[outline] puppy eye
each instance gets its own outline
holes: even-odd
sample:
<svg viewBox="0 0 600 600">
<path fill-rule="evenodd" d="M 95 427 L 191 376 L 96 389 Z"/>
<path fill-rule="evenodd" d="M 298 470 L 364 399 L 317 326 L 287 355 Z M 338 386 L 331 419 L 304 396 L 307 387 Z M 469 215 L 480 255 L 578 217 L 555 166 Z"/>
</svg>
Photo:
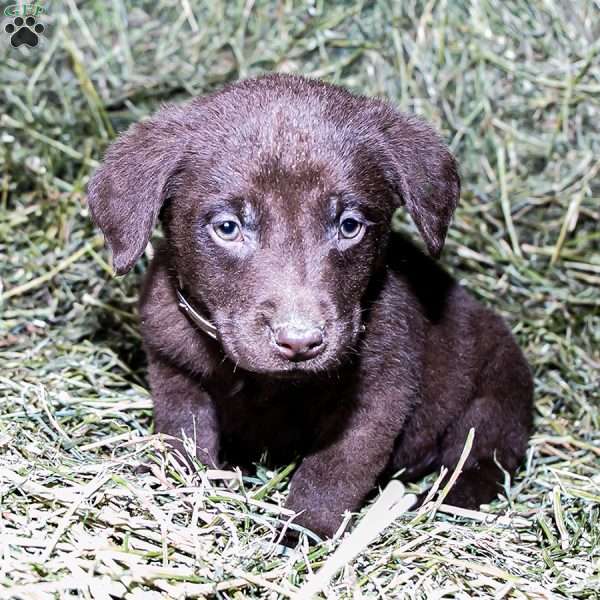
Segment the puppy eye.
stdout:
<svg viewBox="0 0 600 600">
<path fill-rule="evenodd" d="M 232 220 L 226 220 L 221 222 L 213 224 L 213 229 L 217 236 L 223 240 L 231 242 L 236 241 L 240 241 L 242 238 L 241 230 L 239 224 Z"/>
<path fill-rule="evenodd" d="M 341 237 L 348 239 L 352 239 L 357 237 L 361 232 L 363 225 L 361 222 L 351 217 L 347 217 L 342 220 L 340 224 L 339 229 Z"/>
</svg>

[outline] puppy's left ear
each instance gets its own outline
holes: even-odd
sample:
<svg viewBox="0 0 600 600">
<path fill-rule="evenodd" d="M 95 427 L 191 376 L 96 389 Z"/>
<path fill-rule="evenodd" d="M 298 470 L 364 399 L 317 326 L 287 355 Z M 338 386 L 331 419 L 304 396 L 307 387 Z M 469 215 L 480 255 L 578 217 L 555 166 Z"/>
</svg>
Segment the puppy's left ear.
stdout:
<svg viewBox="0 0 600 600">
<path fill-rule="evenodd" d="M 377 117 L 378 125 L 383 136 L 387 157 L 386 171 L 393 191 L 399 195 L 421 235 L 431 256 L 438 258 L 443 248 L 448 228 L 460 196 L 460 180 L 455 159 L 441 138 L 433 128 L 418 118 L 398 112 L 392 107 L 384 103 L 378 104 Z"/>
</svg>

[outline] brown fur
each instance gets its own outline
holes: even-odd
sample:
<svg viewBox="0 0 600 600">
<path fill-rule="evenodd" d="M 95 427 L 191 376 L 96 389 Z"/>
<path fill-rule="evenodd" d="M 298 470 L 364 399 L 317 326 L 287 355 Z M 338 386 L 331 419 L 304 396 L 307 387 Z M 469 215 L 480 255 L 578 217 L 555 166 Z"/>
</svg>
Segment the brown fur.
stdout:
<svg viewBox="0 0 600 600">
<path fill-rule="evenodd" d="M 495 497 L 503 468 L 513 473 L 524 456 L 531 424 L 532 384 L 529 368 L 503 321 L 472 298 L 430 258 L 388 228 L 396 206 L 405 205 L 432 256 L 438 257 L 459 195 L 459 180 L 454 159 L 435 132 L 419 119 L 399 113 L 386 102 L 352 95 L 340 87 L 292 76 L 272 75 L 235 84 L 182 107 L 167 107 L 147 121 L 134 126 L 112 146 L 88 188 L 92 215 L 106 236 L 117 274 L 128 271 L 141 254 L 160 214 L 166 239 L 150 266 L 139 306 L 155 409 L 155 429 L 180 438 L 183 433 L 196 440 L 198 455 L 207 465 L 249 464 L 265 453 L 274 464 L 302 458 L 292 481 L 287 506 L 301 513 L 298 521 L 320 534 L 333 535 L 345 510 L 357 510 L 379 480 L 402 468 L 404 479 L 415 479 L 442 466 L 455 467 L 470 427 L 477 430 L 473 450 L 447 501 L 472 508 Z M 282 327 L 289 333 L 319 330 L 324 338 L 315 355 L 284 355 L 278 335 Z M 218 342 L 199 330 L 178 307 L 174 289 L 180 276 L 188 299 L 219 329 Z M 239 220 L 243 241 L 223 242 L 214 232 L 223 214 Z M 347 239 L 338 228 L 347 215 L 362 222 L 361 238 Z"/>
</svg>

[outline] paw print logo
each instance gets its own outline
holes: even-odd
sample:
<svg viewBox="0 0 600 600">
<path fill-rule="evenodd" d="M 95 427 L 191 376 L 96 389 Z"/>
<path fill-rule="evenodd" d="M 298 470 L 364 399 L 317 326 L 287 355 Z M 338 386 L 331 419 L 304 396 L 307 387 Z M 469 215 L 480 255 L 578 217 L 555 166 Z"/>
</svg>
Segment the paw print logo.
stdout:
<svg viewBox="0 0 600 600">
<path fill-rule="evenodd" d="M 39 37 L 43 32 L 45 28 L 43 24 L 39 23 L 36 23 L 36 19 L 32 16 L 28 16 L 27 18 L 17 17 L 10 23 L 5 26 L 5 32 L 11 35 L 10 40 L 12 46 L 16 48 L 23 44 L 25 44 L 30 47 L 34 47 L 38 45 Z"/>
</svg>

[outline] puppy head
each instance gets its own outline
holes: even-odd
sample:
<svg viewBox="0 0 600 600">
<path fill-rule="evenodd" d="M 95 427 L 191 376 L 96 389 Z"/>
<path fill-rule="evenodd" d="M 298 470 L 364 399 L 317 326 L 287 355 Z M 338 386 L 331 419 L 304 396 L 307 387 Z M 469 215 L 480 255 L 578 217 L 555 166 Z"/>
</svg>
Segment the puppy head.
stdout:
<svg viewBox="0 0 600 600">
<path fill-rule="evenodd" d="M 291 76 L 274 75 L 238 83 L 183 107 L 167 107 L 149 120 L 134 126 L 111 147 L 89 186 L 89 201 L 93 217 L 105 235 L 117 274 L 128 272 L 143 251 L 160 212 L 173 265 L 191 300 L 206 310 L 219 332 L 219 338 L 227 354 L 238 366 L 252 371 L 278 374 L 321 371 L 339 364 L 352 349 L 360 334 L 364 295 L 375 271 L 381 266 L 393 210 L 404 203 L 432 255 L 439 256 L 459 194 L 459 181 L 454 160 L 433 129 L 416 118 L 403 115 L 384 102 L 355 96 L 336 86 Z"/>
</svg>

